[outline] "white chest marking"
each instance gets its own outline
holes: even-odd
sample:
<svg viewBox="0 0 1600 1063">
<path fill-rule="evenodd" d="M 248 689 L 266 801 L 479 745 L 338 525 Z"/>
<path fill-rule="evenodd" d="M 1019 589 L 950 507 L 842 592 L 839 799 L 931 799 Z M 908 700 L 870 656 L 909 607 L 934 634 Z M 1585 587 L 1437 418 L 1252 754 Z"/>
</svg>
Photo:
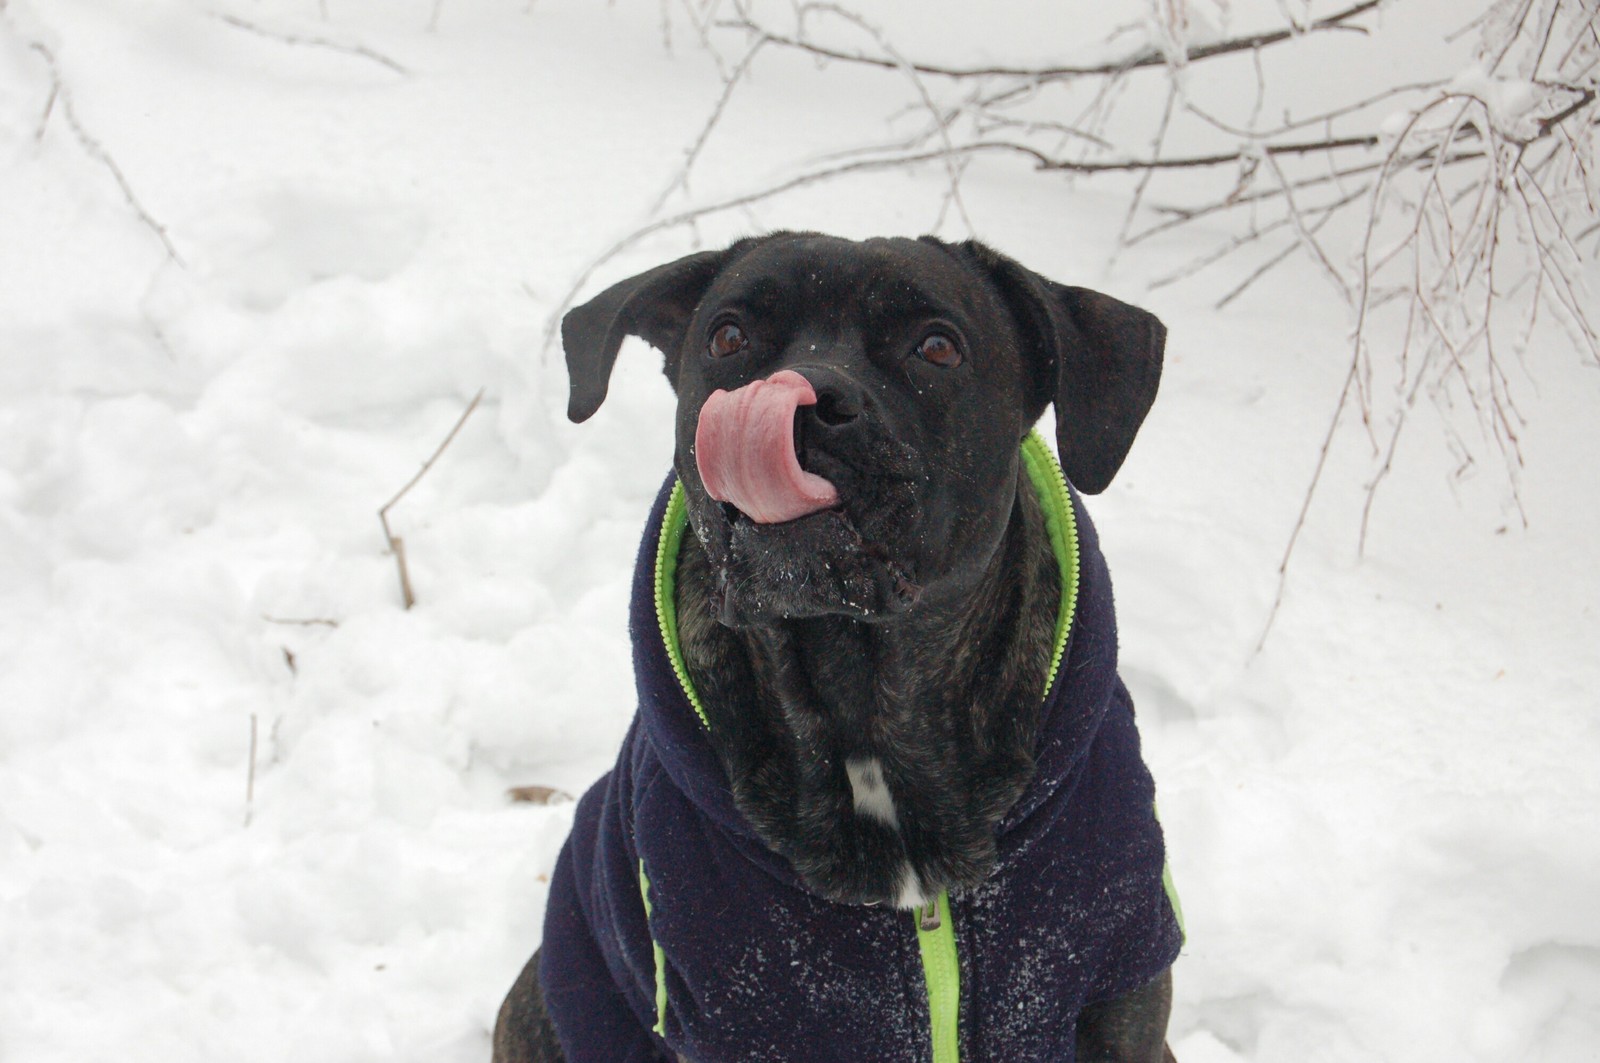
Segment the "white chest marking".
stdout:
<svg viewBox="0 0 1600 1063">
<path fill-rule="evenodd" d="M 877 758 L 858 758 L 846 759 L 846 769 L 852 791 L 855 809 L 858 814 L 878 821 L 890 827 L 897 827 L 898 821 L 893 799 L 883 775 L 881 763 Z"/>
<path fill-rule="evenodd" d="M 897 901 L 897 907 L 907 910 L 924 908 L 930 900 L 924 893 L 918 875 L 909 863 L 903 866 L 899 897 Z"/>
</svg>

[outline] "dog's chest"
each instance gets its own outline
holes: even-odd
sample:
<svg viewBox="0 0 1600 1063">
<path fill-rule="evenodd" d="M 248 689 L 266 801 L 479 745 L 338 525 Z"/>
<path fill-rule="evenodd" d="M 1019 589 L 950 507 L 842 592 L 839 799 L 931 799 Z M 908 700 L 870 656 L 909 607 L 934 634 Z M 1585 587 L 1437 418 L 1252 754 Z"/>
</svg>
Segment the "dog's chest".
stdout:
<svg viewBox="0 0 1600 1063">
<path fill-rule="evenodd" d="M 660 1016 L 666 1042 L 695 1063 L 790 1060 L 933 1060 L 926 942 L 914 911 L 832 904 L 807 892 L 782 862 L 752 838 L 720 830 L 666 778 L 656 778 L 639 790 L 632 828 L 656 903 L 647 922 L 652 946 L 660 949 L 665 1006 Z M 1084 758 L 1074 785 L 1052 794 L 1022 826 L 993 878 L 976 890 L 952 898 L 948 910 L 956 973 L 961 1058 L 1051 1062 L 1072 1058 L 1072 1029 L 1081 1006 L 1124 983 L 1136 984 L 1170 963 L 1180 937 L 1159 883 L 1163 858 L 1148 775 L 1127 760 L 1136 747 L 1130 712 L 1115 706 L 1103 729 L 1106 741 Z M 639 989 L 655 993 L 657 971 L 639 972 Z"/>
</svg>

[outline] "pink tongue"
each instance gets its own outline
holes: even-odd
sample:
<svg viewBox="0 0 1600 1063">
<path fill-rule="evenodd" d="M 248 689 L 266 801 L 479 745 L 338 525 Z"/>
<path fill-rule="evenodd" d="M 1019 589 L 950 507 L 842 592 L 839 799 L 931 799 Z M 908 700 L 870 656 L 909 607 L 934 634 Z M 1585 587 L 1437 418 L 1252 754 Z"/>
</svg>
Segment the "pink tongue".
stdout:
<svg viewBox="0 0 1600 1063">
<path fill-rule="evenodd" d="M 802 375 L 785 369 L 765 380 L 756 381 L 732 391 L 716 390 L 705 402 L 699 415 L 695 444 L 695 456 L 700 476 L 711 499 L 732 504 L 757 523 L 777 523 L 792 520 L 837 504 L 838 490 L 827 480 L 800 468 L 794 446 L 794 419 L 797 406 L 816 404 L 815 390 Z"/>
</svg>

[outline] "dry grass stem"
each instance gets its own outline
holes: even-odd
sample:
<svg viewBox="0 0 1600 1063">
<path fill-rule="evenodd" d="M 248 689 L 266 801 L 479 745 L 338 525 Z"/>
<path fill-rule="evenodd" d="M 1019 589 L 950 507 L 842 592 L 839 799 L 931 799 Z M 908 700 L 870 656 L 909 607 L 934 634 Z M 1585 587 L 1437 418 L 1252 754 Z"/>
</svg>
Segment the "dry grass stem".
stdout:
<svg viewBox="0 0 1600 1063">
<path fill-rule="evenodd" d="M 526 785 L 508 788 L 507 794 L 513 802 L 546 805 L 574 800 L 571 794 L 559 789 L 540 785 Z"/>
<path fill-rule="evenodd" d="M 386 541 L 396 560 L 404 608 L 408 610 L 415 604 L 416 599 L 410 578 L 403 539 L 395 535 L 388 521 L 388 513 L 422 478 L 433 466 L 460 431 L 483 397 L 484 389 L 479 389 L 437 448 L 403 487 L 378 510 Z"/>
</svg>

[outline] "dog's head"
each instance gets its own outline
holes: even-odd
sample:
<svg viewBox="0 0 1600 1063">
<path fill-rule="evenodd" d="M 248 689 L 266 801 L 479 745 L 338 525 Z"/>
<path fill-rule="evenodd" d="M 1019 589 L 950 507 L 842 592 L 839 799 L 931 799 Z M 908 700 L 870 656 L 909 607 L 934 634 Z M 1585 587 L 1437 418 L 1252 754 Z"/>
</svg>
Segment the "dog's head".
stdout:
<svg viewBox="0 0 1600 1063">
<path fill-rule="evenodd" d="M 637 335 L 664 353 L 667 376 L 678 397 L 676 467 L 685 488 L 692 527 L 715 567 L 721 622 L 738 627 L 792 617 L 843 614 L 871 622 L 896 615 L 916 603 L 958 594 L 983 572 L 997 548 L 1015 499 L 1019 441 L 1053 402 L 1062 468 L 1078 489 L 1095 494 L 1111 483 L 1156 393 L 1166 330 L 1154 316 L 1097 292 L 1055 284 L 979 243 L 947 244 L 931 238 L 853 241 L 813 234 L 780 233 L 685 257 L 615 285 L 566 315 L 561 328 L 571 380 L 570 418 L 581 423 L 601 406 L 621 340 Z"/>
</svg>

